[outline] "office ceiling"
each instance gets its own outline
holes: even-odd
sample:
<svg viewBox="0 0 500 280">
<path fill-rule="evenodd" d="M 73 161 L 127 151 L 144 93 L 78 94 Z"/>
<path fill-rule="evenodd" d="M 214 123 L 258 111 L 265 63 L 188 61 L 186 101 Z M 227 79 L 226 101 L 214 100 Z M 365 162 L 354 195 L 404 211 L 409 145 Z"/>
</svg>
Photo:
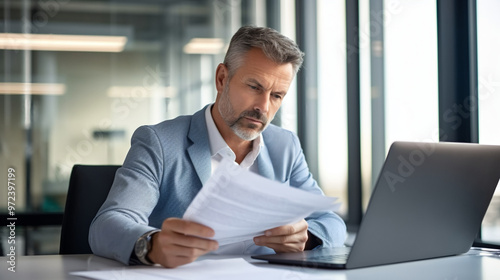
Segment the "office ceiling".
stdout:
<svg viewBox="0 0 500 280">
<path fill-rule="evenodd" d="M 0 32 L 13 33 L 67 34 L 86 35 L 119 35 L 128 37 L 127 50 L 144 49 L 156 50 L 160 47 L 165 34 L 171 32 L 178 33 L 179 29 L 192 30 L 198 27 L 209 26 L 214 16 L 214 10 L 217 6 L 230 5 L 226 0 L 81 0 L 57 0 L 49 1 L 27 0 L 5 0 L 0 3 Z M 29 32 L 22 23 L 22 14 L 27 5 L 31 21 Z"/>
</svg>

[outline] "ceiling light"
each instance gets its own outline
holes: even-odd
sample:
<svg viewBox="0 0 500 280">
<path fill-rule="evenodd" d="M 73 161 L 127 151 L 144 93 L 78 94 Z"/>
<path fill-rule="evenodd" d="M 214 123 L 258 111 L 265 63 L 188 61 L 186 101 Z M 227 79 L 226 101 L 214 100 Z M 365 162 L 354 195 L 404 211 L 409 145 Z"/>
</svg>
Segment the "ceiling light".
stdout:
<svg viewBox="0 0 500 280">
<path fill-rule="evenodd" d="M 115 98 L 140 98 L 153 97 L 172 98 L 176 96 L 176 91 L 174 87 L 169 87 L 159 86 L 154 88 L 150 90 L 140 86 L 134 86 L 136 87 L 128 86 L 110 86 L 107 91 L 107 96 Z"/>
<path fill-rule="evenodd" d="M 44 95 L 60 95 L 64 94 L 66 90 L 66 86 L 64 84 L 48 83 L 0 83 L 0 94 L 21 94 Z"/>
<path fill-rule="evenodd" d="M 188 54 L 220 54 L 224 46 L 223 40 L 219 38 L 194 38 L 189 41 L 189 43 L 184 46 L 183 51 Z"/>
<path fill-rule="evenodd" d="M 59 51 L 71 51 L 94 52 L 119 52 L 123 51 L 127 38 L 124 36 L 99 36 L 77 35 L 65 35 L 43 34 L 36 34 L 4 33 L 0 33 L 0 49 L 25 50 Z"/>
</svg>

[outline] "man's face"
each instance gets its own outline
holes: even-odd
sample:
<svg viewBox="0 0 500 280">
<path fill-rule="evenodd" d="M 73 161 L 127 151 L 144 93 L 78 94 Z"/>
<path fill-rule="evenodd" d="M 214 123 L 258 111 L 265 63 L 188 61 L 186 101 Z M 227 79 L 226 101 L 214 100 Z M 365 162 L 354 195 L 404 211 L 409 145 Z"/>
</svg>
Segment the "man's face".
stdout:
<svg viewBox="0 0 500 280">
<path fill-rule="evenodd" d="M 291 63 L 283 64 L 277 64 L 266 57 L 260 49 L 254 48 L 248 52 L 242 64 L 236 71 L 231 79 L 226 79 L 218 100 L 218 109 L 221 116 L 224 121 L 238 137 L 244 140 L 250 141 L 256 138 L 267 126 L 274 117 L 281 105 L 282 101 L 286 94 L 293 79 L 294 73 Z"/>
</svg>

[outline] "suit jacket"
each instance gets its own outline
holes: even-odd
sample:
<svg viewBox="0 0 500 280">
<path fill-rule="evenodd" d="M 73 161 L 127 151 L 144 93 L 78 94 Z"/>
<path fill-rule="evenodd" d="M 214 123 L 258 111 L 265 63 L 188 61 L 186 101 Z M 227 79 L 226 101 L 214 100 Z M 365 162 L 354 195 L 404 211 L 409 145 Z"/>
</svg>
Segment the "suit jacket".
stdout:
<svg viewBox="0 0 500 280">
<path fill-rule="evenodd" d="M 204 183 L 211 176 L 211 156 L 205 117 L 205 108 L 189 116 L 180 116 L 172 120 L 165 121 L 156 125 L 139 127 L 132 136 L 131 147 L 121 168 L 117 171 L 113 185 L 107 198 L 91 224 L 89 235 L 89 241 L 92 251 L 97 255 L 115 259 L 128 265 L 136 240 L 147 231 L 161 227 L 163 220 L 169 217 L 181 217 Z M 291 186 L 315 193 L 323 194 L 310 173 L 298 139 L 292 132 L 270 124 L 263 133 L 264 144 L 257 158 L 259 174 L 265 177 L 282 182 L 287 183 Z M 306 218 L 311 232 L 323 241 L 323 247 L 343 246 L 346 235 L 346 228 L 342 219 L 333 212 L 317 212 Z"/>
</svg>

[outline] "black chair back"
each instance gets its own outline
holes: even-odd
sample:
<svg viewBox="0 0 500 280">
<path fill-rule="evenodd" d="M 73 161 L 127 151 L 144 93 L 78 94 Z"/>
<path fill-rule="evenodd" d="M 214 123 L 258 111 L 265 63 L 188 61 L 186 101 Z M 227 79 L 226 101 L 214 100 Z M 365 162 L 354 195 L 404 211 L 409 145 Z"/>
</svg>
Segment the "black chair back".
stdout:
<svg viewBox="0 0 500 280">
<path fill-rule="evenodd" d="M 75 165 L 72 170 L 63 219 L 59 254 L 92 254 L 88 240 L 88 236 L 90 224 L 106 198 L 112 185 L 116 171 L 121 166 L 109 165 Z"/>
</svg>

